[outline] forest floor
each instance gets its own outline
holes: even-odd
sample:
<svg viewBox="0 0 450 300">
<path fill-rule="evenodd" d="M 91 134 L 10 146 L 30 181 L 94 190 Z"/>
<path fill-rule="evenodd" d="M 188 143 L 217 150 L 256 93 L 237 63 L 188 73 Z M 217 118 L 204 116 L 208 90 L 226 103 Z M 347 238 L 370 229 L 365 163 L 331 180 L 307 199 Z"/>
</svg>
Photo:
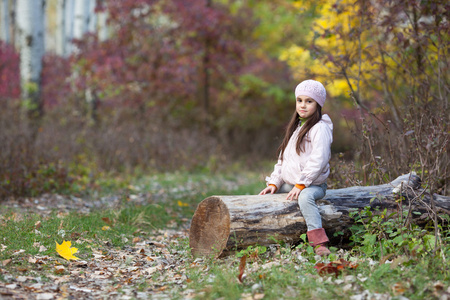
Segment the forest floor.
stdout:
<svg viewBox="0 0 450 300">
<path fill-rule="evenodd" d="M 209 192 L 207 185 L 219 194 L 228 193 L 240 194 L 253 193 L 260 189 L 259 175 L 242 178 L 229 177 L 212 179 L 206 175 L 183 182 L 180 175 L 151 178 L 152 189 L 137 185 L 113 196 L 79 197 L 63 195 L 48 195 L 18 200 L 11 199 L 2 201 L 0 208 L 0 299 L 296 299 L 300 298 L 311 299 L 450 299 L 450 277 L 443 260 L 425 260 L 421 257 L 411 257 L 393 254 L 376 260 L 356 252 L 333 248 L 331 257 L 320 258 L 312 253 L 311 248 L 305 244 L 293 249 L 288 245 L 277 244 L 267 248 L 257 248 L 247 252 L 246 264 L 239 253 L 220 259 L 194 259 L 190 252 L 188 235 L 190 218 L 197 205 Z M 55 243 L 72 240 L 72 247 L 79 249 L 75 254 L 78 260 L 67 260 L 57 253 Z"/>
<path fill-rule="evenodd" d="M 0 265 L 0 275 L 3 282 L 0 282 L 0 299 L 125 299 L 143 299 L 156 297 L 171 299 L 170 295 L 165 296 L 164 291 L 169 290 L 178 294 L 184 298 L 189 298 L 193 291 L 185 290 L 187 278 L 185 264 L 186 253 L 180 253 L 182 246 L 188 239 L 188 224 L 184 224 L 181 229 L 161 229 L 152 231 L 151 237 L 141 232 L 130 241 L 125 236 L 122 240 L 130 245 L 115 247 L 107 240 L 101 241 L 102 246 L 98 250 L 92 249 L 91 255 L 79 255 L 79 260 L 67 261 L 57 255 L 55 251 L 50 255 L 41 253 L 49 250 L 44 246 L 36 244 L 35 247 L 40 249 L 37 254 L 29 254 L 25 249 L 16 249 L 10 258 L 2 261 Z M 73 212 L 88 214 L 93 210 L 111 209 L 118 209 L 120 205 L 119 197 L 111 197 L 88 202 L 80 198 L 57 195 L 44 195 L 40 197 L 17 200 L 9 200 L 2 202 L 2 210 L 14 209 L 14 220 L 20 220 L 27 217 L 30 213 L 40 216 L 44 220 L 52 215 L 63 216 Z M 80 236 L 75 239 L 74 248 L 79 244 L 93 242 Z M 142 205 L 144 198 L 135 197 L 133 205 Z M 146 287 L 144 291 L 140 291 L 139 287 L 144 282 Z M 6 250 L 6 246 L 2 243 L 2 251 Z M 45 221 L 40 221 L 41 226 L 45 226 Z"/>
</svg>

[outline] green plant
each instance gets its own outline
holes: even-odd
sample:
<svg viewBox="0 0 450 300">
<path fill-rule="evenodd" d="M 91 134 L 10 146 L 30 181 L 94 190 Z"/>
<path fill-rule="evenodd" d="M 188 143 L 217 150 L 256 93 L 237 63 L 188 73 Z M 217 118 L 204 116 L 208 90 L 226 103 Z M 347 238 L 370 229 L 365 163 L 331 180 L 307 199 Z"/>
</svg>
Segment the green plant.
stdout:
<svg viewBox="0 0 450 300">
<path fill-rule="evenodd" d="M 435 252 L 436 237 L 427 230 L 411 222 L 405 222 L 404 220 L 411 217 L 406 210 L 402 212 L 400 217 L 398 212 L 390 212 L 386 209 L 380 211 L 378 207 L 373 210 L 369 206 L 360 211 L 354 211 L 350 213 L 350 216 L 355 219 L 355 224 L 350 227 L 353 234 L 351 238 L 355 246 L 357 246 L 361 252 L 370 257 L 379 259 L 390 254 L 403 255 L 410 257 L 426 256 Z"/>
<path fill-rule="evenodd" d="M 236 255 L 238 257 L 240 257 L 247 256 L 247 257 L 255 259 L 259 257 L 259 255 L 263 254 L 267 251 L 267 247 L 258 245 L 254 245 L 256 246 L 249 246 L 245 249 L 239 251 Z"/>
</svg>

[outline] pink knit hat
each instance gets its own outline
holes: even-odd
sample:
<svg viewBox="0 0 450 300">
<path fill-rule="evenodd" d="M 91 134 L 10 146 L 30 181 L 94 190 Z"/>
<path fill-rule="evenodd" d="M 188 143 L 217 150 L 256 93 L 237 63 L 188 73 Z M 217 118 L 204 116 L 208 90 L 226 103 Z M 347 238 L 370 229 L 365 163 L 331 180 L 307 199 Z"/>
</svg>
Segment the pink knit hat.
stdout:
<svg viewBox="0 0 450 300">
<path fill-rule="evenodd" d="M 310 97 L 316 101 L 322 108 L 324 104 L 326 99 L 326 91 L 324 87 L 320 82 L 313 80 L 305 80 L 296 86 L 295 91 L 295 95 L 296 99 L 300 96 L 306 96 Z"/>
</svg>

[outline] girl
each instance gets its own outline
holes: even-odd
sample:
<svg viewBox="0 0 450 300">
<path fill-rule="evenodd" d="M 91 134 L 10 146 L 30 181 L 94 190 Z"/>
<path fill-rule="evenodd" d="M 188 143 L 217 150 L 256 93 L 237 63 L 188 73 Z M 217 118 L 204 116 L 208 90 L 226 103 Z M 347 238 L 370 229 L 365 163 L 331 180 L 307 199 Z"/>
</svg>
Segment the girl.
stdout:
<svg viewBox="0 0 450 300">
<path fill-rule="evenodd" d="M 320 82 L 312 80 L 305 80 L 295 87 L 296 109 L 286 130 L 285 136 L 278 150 L 279 158 L 272 174 L 266 178 L 267 187 L 261 191 L 260 196 L 268 193 L 283 192 L 287 193 L 287 199 L 298 200 L 299 206 L 308 228 L 307 236 L 309 241 L 315 249 L 315 253 L 321 256 L 331 254 L 326 245 L 329 240 L 322 226 L 321 217 L 315 201 L 324 197 L 326 192 L 326 180 L 330 172 L 329 162 L 331 154 L 332 133 L 333 125 L 328 115 L 322 115 L 321 111 L 326 99 L 326 90 Z"/>
</svg>

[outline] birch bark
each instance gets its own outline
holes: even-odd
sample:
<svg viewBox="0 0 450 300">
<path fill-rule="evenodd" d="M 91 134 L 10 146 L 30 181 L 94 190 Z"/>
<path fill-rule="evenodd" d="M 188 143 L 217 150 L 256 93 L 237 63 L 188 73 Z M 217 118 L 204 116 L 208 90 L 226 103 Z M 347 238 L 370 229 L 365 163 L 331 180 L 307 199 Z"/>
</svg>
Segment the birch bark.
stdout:
<svg viewBox="0 0 450 300">
<path fill-rule="evenodd" d="M 18 40 L 20 56 L 20 67 L 21 85 L 22 99 L 30 101 L 32 111 L 37 111 L 41 114 L 40 91 L 42 64 L 42 60 L 45 50 L 44 38 L 45 30 L 45 0 L 17 0 L 17 10 Z"/>
<path fill-rule="evenodd" d="M 1 5 L 1 39 L 7 43 L 10 43 L 10 13 L 9 0 L 2 0 Z"/>
</svg>

